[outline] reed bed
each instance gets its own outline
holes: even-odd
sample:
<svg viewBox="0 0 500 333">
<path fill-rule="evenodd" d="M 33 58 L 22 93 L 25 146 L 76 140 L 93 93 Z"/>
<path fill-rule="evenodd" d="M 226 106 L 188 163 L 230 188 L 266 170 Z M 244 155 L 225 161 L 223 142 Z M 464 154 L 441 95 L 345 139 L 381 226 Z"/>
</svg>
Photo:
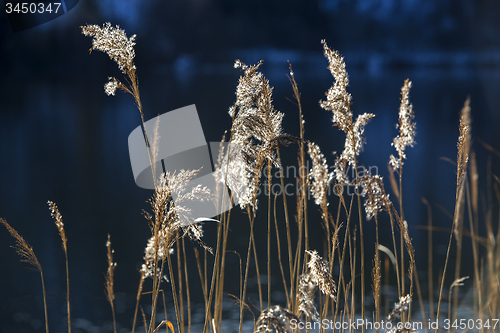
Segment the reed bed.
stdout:
<svg viewBox="0 0 500 333">
<path fill-rule="evenodd" d="M 236 100 L 229 110 L 232 123 L 225 148 L 221 145 L 216 174 L 219 188 L 214 193 L 199 185 L 187 191 L 187 184 L 197 177 L 199 170 L 181 170 L 155 178 L 155 189 L 149 201 L 151 209 L 143 213 L 152 235 L 145 243 L 144 261 L 139 274 L 135 310 L 130 319 L 131 331 L 144 330 L 148 332 L 192 332 L 192 314 L 191 287 L 200 282 L 205 316 L 203 332 L 221 332 L 224 321 L 223 304 L 231 294 L 235 301 L 232 305 L 239 313 L 239 324 L 231 330 L 243 332 L 244 322 L 253 321 L 253 332 L 345 332 L 349 331 L 400 332 L 463 331 L 458 313 L 460 295 L 458 289 L 468 284 L 474 293 L 469 331 L 496 332 L 500 329 L 500 240 L 499 223 L 493 219 L 500 202 L 500 179 L 488 169 L 488 191 L 484 199 L 480 193 L 476 155 L 472 145 L 470 98 L 461 111 L 457 149 L 455 205 L 445 260 L 440 272 L 433 271 L 433 224 L 431 203 L 423 199 L 428 212 L 428 221 L 419 221 L 428 229 L 428 266 L 426 279 L 419 281 L 412 238 L 403 207 L 404 164 L 412 162 L 406 151 L 416 143 L 416 122 L 409 94 L 413 83 L 408 79 L 402 83 L 400 108 L 395 117 L 398 133 L 392 144 L 397 153 L 388 157 L 388 177 L 392 193 L 387 193 L 382 175 L 363 172 L 349 178 L 348 169 L 368 171 L 358 162 L 366 141 L 364 130 L 375 115 L 370 113 L 354 114 L 348 89 L 349 80 L 344 58 L 322 41 L 325 62 L 334 82 L 318 105 L 331 114 L 331 123 L 346 135 L 343 149 L 330 166 L 318 145 L 305 139 L 306 129 L 297 76 L 290 65 L 289 77 L 297 108 L 287 112 L 287 116 L 297 117 L 301 130 L 295 135 L 286 133 L 282 127 L 283 114 L 273 106 L 273 86 L 259 70 L 263 62 L 250 66 L 237 59 L 233 66 L 243 72 L 236 87 Z M 121 91 L 131 94 L 138 108 L 154 177 L 159 133 L 146 133 L 135 59 L 135 35 L 129 38 L 121 28 L 108 24 L 82 26 L 82 33 L 92 38 L 92 49 L 106 52 L 124 74 L 122 81 L 111 77 L 104 87 L 109 96 Z M 231 233 L 232 214 L 230 209 L 217 217 L 217 239 L 212 248 L 203 242 L 203 226 L 183 204 L 183 200 L 213 201 L 216 206 L 225 203 L 218 195 L 224 186 L 230 190 L 230 198 L 245 214 L 250 228 L 245 252 L 238 254 L 239 289 L 229 291 L 226 285 L 227 256 L 232 251 L 228 246 Z M 270 194 L 272 184 L 285 185 L 280 149 L 285 145 L 297 149 L 298 189 L 296 197 Z M 6 220 L 0 220 L 16 241 L 15 249 L 23 261 L 33 266 L 41 274 L 46 329 L 49 333 L 43 271 L 33 249 Z M 66 263 L 68 332 L 71 332 L 70 279 L 68 264 L 68 242 L 61 214 L 55 203 L 49 201 L 49 207 L 62 240 Z M 105 295 L 111 307 L 111 314 L 116 332 L 114 285 L 116 264 L 109 234 L 106 245 L 108 269 L 105 275 Z M 462 251 L 473 251 L 473 276 L 462 276 Z M 277 277 L 286 299 L 277 303 L 273 298 L 271 276 Z M 258 304 L 248 303 L 249 282 L 253 277 L 257 282 Z M 267 186 L 267 212 L 259 212 L 259 188 Z M 375 227 L 375 243 L 370 245 L 365 239 L 365 225 L 374 223 Z M 309 236 L 312 228 L 323 228 L 323 239 L 312 242 Z M 266 243 L 267 258 L 258 257 L 257 241 Z M 266 233 L 256 233 L 256 220 L 267 220 Z M 167 313 L 165 293 L 172 295 L 174 313 Z M 186 238 L 194 242 L 195 263 L 187 260 L 190 250 Z M 390 235 L 391 244 L 379 243 L 379 233 Z M 311 220 L 310 209 L 319 209 L 320 221 Z M 391 280 L 397 289 L 396 297 L 387 291 Z M 368 327 L 367 322 L 387 324 L 381 327 Z M 471 248 L 465 248 L 463 238 L 470 239 Z M 150 304 L 150 312 L 144 312 L 145 304 Z M 261 279 L 261 273 L 267 274 L 267 282 Z M 196 268 L 198 276 L 187 273 Z M 493 153 L 498 154 L 494 148 L 484 144 Z M 165 320 L 156 319 L 163 311 Z M 450 265 L 454 261 L 454 273 Z"/>
</svg>

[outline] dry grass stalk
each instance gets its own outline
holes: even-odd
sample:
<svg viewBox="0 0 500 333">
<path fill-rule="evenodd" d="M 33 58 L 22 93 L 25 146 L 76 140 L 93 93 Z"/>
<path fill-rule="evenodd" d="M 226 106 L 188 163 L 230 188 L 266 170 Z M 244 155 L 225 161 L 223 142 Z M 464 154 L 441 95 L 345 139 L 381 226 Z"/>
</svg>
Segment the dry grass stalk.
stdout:
<svg viewBox="0 0 500 333">
<path fill-rule="evenodd" d="M 375 253 L 373 261 L 372 278 L 372 286 L 373 294 L 375 305 L 375 319 L 378 323 L 380 320 L 381 307 L 380 303 L 381 295 L 380 291 L 381 287 L 381 265 L 380 254 L 378 248 L 379 248 L 378 233 L 378 220 L 375 215 L 376 230 L 376 234 Z"/>
<path fill-rule="evenodd" d="M 55 203 L 51 201 L 48 201 L 48 204 L 51 211 L 51 215 L 53 218 L 61 238 L 62 242 L 63 249 L 65 254 L 66 278 L 67 286 L 67 311 L 68 329 L 68 333 L 71 333 L 71 323 L 70 300 L 69 274 L 68 256 L 67 249 L 67 240 L 61 213 Z"/>
<path fill-rule="evenodd" d="M 334 164 L 334 172 L 338 183 L 342 185 L 349 183 L 346 173 L 346 165 L 353 166 L 355 170 L 358 170 L 357 157 L 363 149 L 363 144 L 365 143 L 364 132 L 364 126 L 376 115 L 369 113 L 365 113 L 358 116 L 355 122 L 353 120 L 353 114 L 350 107 L 351 95 L 347 93 L 348 77 L 345 67 L 344 58 L 336 51 L 331 50 L 323 39 L 324 54 L 327 58 L 329 63 L 328 67 L 335 80 L 334 85 L 330 87 L 326 94 L 327 100 L 319 102 L 321 107 L 332 112 L 332 120 L 333 124 L 343 131 L 346 135 L 343 152 L 336 160 Z M 365 287 L 364 254 L 364 237 L 360 195 L 357 195 L 360 232 L 361 282 L 361 303 L 362 319 L 365 320 Z M 356 184 L 358 184 L 358 175 L 356 171 Z M 361 329 L 364 333 L 365 328 Z"/>
<path fill-rule="evenodd" d="M 469 157 L 471 142 L 471 137 L 470 128 L 471 124 L 470 109 L 470 97 L 468 97 L 460 113 L 460 136 L 458 142 L 457 171 L 457 184 L 456 191 L 457 209 L 454 220 L 455 220 L 453 229 L 455 237 L 457 249 L 455 268 L 455 279 L 459 279 L 461 266 L 462 246 L 465 200 L 465 191 L 461 190 L 462 186 L 462 182 L 466 181 L 466 177 L 464 177 L 467 169 L 467 164 Z M 455 289 L 454 307 L 455 311 L 450 319 L 454 320 L 456 311 L 458 307 L 458 288 Z"/>
<path fill-rule="evenodd" d="M 120 29 L 118 25 L 114 27 L 108 22 L 101 27 L 97 25 L 91 25 L 81 26 L 82 32 L 85 36 L 92 37 L 92 48 L 88 51 L 97 50 L 106 53 L 111 59 L 117 63 L 124 76 L 127 85 L 113 77 L 109 77 L 109 81 L 104 86 L 105 94 L 114 96 L 117 89 L 126 92 L 133 96 L 140 114 L 151 168 L 154 183 L 156 183 L 155 165 L 150 143 L 145 124 L 144 115 L 140 96 L 138 78 L 136 72 L 137 69 L 134 63 L 135 55 L 135 42 L 136 34 L 128 38 L 124 30 Z"/>
<path fill-rule="evenodd" d="M 136 305 L 134 313 L 132 329 L 132 333 L 134 333 L 135 332 L 137 316 L 138 312 L 140 299 L 142 294 L 143 287 L 145 279 L 145 273 L 141 268 L 140 272 L 140 276 L 138 289 L 136 297 Z"/>
<path fill-rule="evenodd" d="M 143 213 L 149 224 L 152 234 L 145 251 L 144 264 L 142 268 L 146 277 L 153 277 L 152 310 L 151 321 L 149 332 L 153 331 L 155 327 L 156 306 L 158 301 L 160 286 L 166 259 L 169 267 L 171 285 L 177 316 L 178 326 L 181 327 L 177 297 L 169 254 L 176 241 L 186 236 L 208 249 L 201 239 L 203 235 L 201 227 L 191 213 L 190 209 L 182 205 L 184 201 L 207 201 L 212 200 L 213 196 L 208 188 L 198 185 L 188 190 L 188 186 L 191 180 L 197 176 L 199 170 L 182 170 L 176 174 L 165 173 L 161 175 L 156 185 L 153 197 L 148 201 L 152 207 L 153 215 L 144 211 Z"/>
<path fill-rule="evenodd" d="M 461 112 L 461 116 L 459 128 L 459 136 L 457 146 L 457 182 L 455 208 L 453 218 L 452 232 L 450 235 L 447 251 L 441 282 L 440 289 L 436 320 L 439 319 L 440 310 L 444 286 L 444 281 L 448 264 L 451 245 L 453 237 L 459 217 L 460 207 L 460 196 L 464 189 L 463 182 L 465 173 L 466 173 L 470 147 L 470 100 L 468 97 Z"/>
<path fill-rule="evenodd" d="M 346 162 L 353 167 L 355 164 L 355 157 L 362 151 L 364 142 L 364 126 L 376 115 L 368 113 L 360 114 L 354 123 L 353 119 L 353 114 L 350 107 L 351 95 L 347 92 L 346 88 L 349 82 L 345 66 L 344 58 L 336 51 L 332 50 L 327 46 L 326 41 L 323 40 L 324 53 L 329 62 L 328 68 L 335 80 L 334 85 L 330 87 L 326 95 L 326 101 L 320 101 L 320 106 L 325 109 L 332 112 L 332 123 L 346 134 L 346 138 L 343 151 L 335 162 L 335 176 L 338 182 L 342 184 L 349 183 L 345 174 Z"/>
<path fill-rule="evenodd" d="M 448 299 L 448 318 L 452 318 L 451 308 L 452 292 L 452 291 L 454 287 L 456 291 L 460 286 L 464 286 L 464 281 L 468 279 L 469 277 L 470 276 L 466 276 L 454 280 L 452 284 L 450 285 Z M 448 327 L 448 332 L 450 332 L 451 326 L 449 329 Z"/>
<path fill-rule="evenodd" d="M 298 283 L 300 268 L 305 260 L 305 254 L 302 250 L 303 245 L 305 249 L 309 249 L 309 243 L 308 210 L 307 189 L 309 180 L 307 174 L 305 153 L 306 155 L 305 142 L 305 122 L 303 115 L 301 100 L 301 95 L 299 91 L 294 72 L 290 63 L 289 66 L 289 78 L 293 91 L 293 96 L 297 105 L 299 113 L 299 120 L 300 136 L 299 149 L 297 156 L 299 171 L 298 183 L 299 191 L 297 198 L 297 211 L 296 220 L 298 227 L 299 236 L 297 242 L 295 260 L 292 255 L 290 236 L 290 225 L 288 219 L 288 213 L 285 215 L 287 230 L 291 284 L 291 295 L 298 290 Z M 297 306 L 294 297 L 290 297 L 290 302 L 295 302 L 291 308 L 297 312 Z M 286 203 L 286 196 L 283 194 L 285 212 L 287 210 Z M 281 172 L 281 184 L 284 189 L 283 176 Z M 278 156 L 279 158 L 279 149 Z"/>
<path fill-rule="evenodd" d="M 328 205 L 329 207 L 327 196 L 328 189 L 334 176 L 333 172 L 328 172 L 329 168 L 326 159 L 317 145 L 310 142 L 308 144 L 308 152 L 313 164 L 308 176 L 310 181 L 310 190 L 313 195 L 316 204 L 320 206 L 322 214 L 323 224 L 326 234 L 327 239 L 328 257 L 334 257 L 331 255 L 330 232 L 330 215 L 328 211 Z"/>
<path fill-rule="evenodd" d="M 42 267 L 39 262 L 32 248 L 26 240 L 4 219 L 0 217 L 0 222 L 5 226 L 11 235 L 16 241 L 16 245 L 12 246 L 16 251 L 16 252 L 21 258 L 21 262 L 27 263 L 31 265 L 39 272 L 40 272 L 42 285 L 43 296 L 45 317 L 45 327 L 46 333 L 49 333 L 48 319 L 46 298 L 46 294 Z"/>
<path fill-rule="evenodd" d="M 434 311 L 434 292 L 433 269 L 433 243 L 432 230 L 433 226 L 432 217 L 432 208 L 430 204 L 426 198 L 422 198 L 422 202 L 426 205 L 427 209 L 428 229 L 428 236 L 427 240 L 428 244 L 428 250 L 427 248 L 428 254 L 428 290 L 429 306 L 429 310 L 430 320 L 433 321 Z"/>
<path fill-rule="evenodd" d="M 281 126 L 283 114 L 275 109 L 272 103 L 272 94 L 273 88 L 269 85 L 269 81 L 258 71 L 262 61 L 255 65 L 248 66 L 238 59 L 233 66 L 244 71 L 244 75 L 240 77 L 236 90 L 236 100 L 229 110 L 229 114 L 232 118 L 231 136 L 230 143 L 232 148 L 237 149 L 238 159 L 232 161 L 233 165 L 228 171 L 234 174 L 233 167 L 239 176 L 237 188 L 230 181 L 228 185 L 232 192 L 238 199 L 241 208 L 247 208 L 249 215 L 249 220 L 251 228 L 243 290 L 241 302 L 245 302 L 248 272 L 251 249 L 253 248 L 255 263 L 258 271 L 257 254 L 253 236 L 253 223 L 257 209 L 257 195 L 260 182 L 262 169 L 266 161 L 279 167 L 279 162 L 275 156 L 275 148 L 298 140 L 283 133 Z M 262 296 L 259 272 L 257 272 L 258 277 L 259 297 L 262 309 Z M 240 304 L 240 331 L 242 324 L 244 304 Z M 270 227 L 270 209 L 268 215 L 268 227 Z"/>
<path fill-rule="evenodd" d="M 146 316 L 144 311 L 141 305 L 141 314 L 143 325 L 144 328 L 146 333 L 148 332 L 148 328 Z"/>
<path fill-rule="evenodd" d="M 105 276 L 105 294 L 107 299 L 110 304 L 112 311 L 114 332 L 116 333 L 116 324 L 114 304 L 115 295 L 114 292 L 114 273 L 117 263 L 113 261 L 113 255 L 114 251 L 111 247 L 110 235 L 108 234 L 106 245 L 107 251 L 107 261 L 108 265 L 107 272 Z"/>
<path fill-rule="evenodd" d="M 460 190 L 463 178 L 467 169 L 467 163 L 469 159 L 470 146 L 471 142 L 470 125 L 471 127 L 470 106 L 470 97 L 468 97 L 465 102 L 463 107 L 461 111 L 459 131 L 460 131 L 457 146 L 458 153 L 457 156 L 457 186 L 456 195 L 457 201 L 459 196 L 459 190 Z"/>
<path fill-rule="evenodd" d="M 410 90 L 412 83 L 407 79 L 406 79 L 401 90 L 401 101 L 398 114 L 399 122 L 396 126 L 399 130 L 399 134 L 394 138 L 392 144 L 398 153 L 398 158 L 394 157 L 394 155 L 390 155 L 389 164 L 391 165 L 392 169 L 397 171 L 399 176 L 399 186 L 394 185 L 395 181 L 391 178 L 392 185 L 399 200 L 400 213 L 398 222 L 400 223 L 404 218 L 402 187 L 403 161 L 406 157 L 405 151 L 408 146 L 412 147 L 415 143 L 416 125 L 413 121 L 414 118 L 413 107 L 409 99 Z M 404 250 L 405 236 L 402 230 L 400 237 L 400 241 L 401 261 L 399 265 L 400 273 L 401 277 L 399 289 L 400 296 L 405 294 L 405 276 L 404 272 L 405 266 Z M 413 274 L 409 275 L 411 286 L 413 283 Z M 396 253 L 396 245 L 394 242 L 395 250 Z M 405 317 L 403 315 L 403 321 L 405 321 Z M 391 177 L 393 176 L 391 171 Z"/>
</svg>

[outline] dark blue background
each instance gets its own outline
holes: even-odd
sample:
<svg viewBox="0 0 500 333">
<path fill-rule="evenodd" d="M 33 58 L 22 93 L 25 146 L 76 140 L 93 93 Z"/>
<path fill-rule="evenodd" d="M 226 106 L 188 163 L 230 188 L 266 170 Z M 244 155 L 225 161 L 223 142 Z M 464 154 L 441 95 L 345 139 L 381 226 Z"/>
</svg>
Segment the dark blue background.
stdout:
<svg viewBox="0 0 500 333">
<path fill-rule="evenodd" d="M 333 81 L 322 53 L 321 38 L 345 56 L 355 114 L 372 112 L 378 115 L 366 128 L 367 142 L 360 161 L 366 166 L 378 165 L 381 176 L 387 177 L 387 160 L 396 151 L 390 145 L 395 135 L 401 85 L 407 77 L 414 82 L 411 94 L 417 121 L 417 145 L 407 151 L 404 178 L 405 210 L 413 239 L 422 280 L 426 279 L 426 235 L 418 227 L 427 223 L 425 208 L 420 199 L 425 196 L 434 206 L 434 224 L 444 228 L 451 228 L 451 220 L 439 207 L 452 212 L 455 192 L 455 166 L 439 158 L 447 157 L 455 161 L 458 130 L 458 114 L 467 96 L 471 96 L 473 136 L 499 148 L 498 126 L 500 118 L 500 3 L 493 1 L 380 0 L 376 1 L 234 1 L 196 0 L 184 1 L 82 0 L 76 7 L 58 19 L 28 30 L 13 33 L 3 9 L 0 15 L 0 176 L 0 215 L 19 231 L 33 247 L 44 269 L 49 299 L 49 318 L 52 332 L 65 332 L 65 286 L 64 259 L 59 236 L 50 216 L 47 200 L 56 201 L 63 215 L 68 239 L 74 332 L 110 332 L 111 313 L 103 293 L 107 233 L 111 233 L 116 262 L 117 318 L 125 333 L 130 327 L 140 264 L 149 232 L 146 222 L 140 214 L 152 192 L 135 187 L 128 157 L 127 136 L 141 121 L 131 97 L 124 94 L 109 98 L 102 90 L 108 76 L 121 77 L 116 65 L 99 51 L 88 54 L 92 39 L 81 35 L 79 25 L 110 23 L 120 25 L 130 35 L 137 34 L 136 59 L 142 100 L 147 118 L 190 104 L 196 104 L 207 141 L 218 141 L 231 124 L 227 111 L 235 98 L 234 92 L 240 72 L 231 66 L 237 57 L 248 64 L 264 59 L 262 70 L 275 88 L 274 99 L 276 108 L 285 113 L 284 131 L 298 136 L 297 108 L 286 98 L 293 98 L 288 78 L 287 60 L 291 61 L 302 94 L 307 138 L 318 143 L 331 164 L 334 159 L 330 152 L 342 150 L 344 137 L 330 122 L 331 115 L 317 105 Z M 10 245 L 14 243 L 5 229 L 0 231 L 0 332 L 44 332 L 40 282 L 38 274 L 24 269 Z M 244 254 L 246 249 L 248 223 L 245 215 L 234 212 L 230 248 Z M 448 233 L 436 233 L 436 263 L 442 266 Z M 475 140 L 474 147 L 478 153 L 482 187 L 486 185 L 486 150 Z M 322 235 L 318 216 L 310 203 L 312 235 Z M 202 301 L 197 271 L 191 272 L 194 300 Z M 295 164 L 295 146 L 283 150 L 285 164 Z M 207 226 L 207 243 L 215 246 L 214 227 Z M 238 285 L 228 281 L 228 292 L 237 293 Z M 390 243 L 389 234 L 382 236 L 382 243 Z M 374 224 L 368 223 L 366 233 L 370 234 Z M 498 160 L 493 157 L 493 168 L 498 170 Z M 227 258 L 237 268 L 236 258 Z M 264 234 L 264 223 L 256 228 Z"/>
</svg>

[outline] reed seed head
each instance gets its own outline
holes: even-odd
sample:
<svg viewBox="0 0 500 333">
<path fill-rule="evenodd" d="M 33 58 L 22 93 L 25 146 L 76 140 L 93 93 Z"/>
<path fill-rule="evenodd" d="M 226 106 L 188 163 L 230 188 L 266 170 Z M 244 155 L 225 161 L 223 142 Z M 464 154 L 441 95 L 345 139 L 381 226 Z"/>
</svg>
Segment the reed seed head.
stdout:
<svg viewBox="0 0 500 333">
<path fill-rule="evenodd" d="M 122 88 L 123 84 L 120 81 L 113 77 L 109 77 L 108 80 L 109 80 L 104 86 L 105 93 L 109 96 L 115 96 L 116 90 Z"/>
<path fill-rule="evenodd" d="M 383 178 L 379 175 L 366 174 L 361 177 L 358 180 L 362 189 L 361 196 L 365 198 L 364 206 L 368 221 L 376 215 L 383 209 L 389 209 L 391 202 L 389 199 L 389 194 L 386 194 L 384 189 Z"/>
<path fill-rule="evenodd" d="M 48 204 L 51 211 L 51 216 L 53 217 L 54 221 L 59 233 L 62 240 L 62 245 L 64 250 L 67 251 L 67 239 L 65 233 L 64 225 L 63 221 L 62 216 L 57 206 L 54 202 L 48 200 Z"/>
<path fill-rule="evenodd" d="M 0 222 L 5 226 L 11 235 L 16 240 L 16 244 L 13 247 L 21 258 L 21 262 L 25 262 L 31 264 L 37 271 L 42 272 L 42 268 L 32 248 L 29 244 L 6 220 L 0 217 Z"/>
<path fill-rule="evenodd" d="M 328 165 L 325 158 L 320 149 L 315 143 L 309 142 L 308 145 L 308 152 L 312 160 L 313 166 L 309 174 L 309 178 L 311 181 L 310 189 L 313 196 L 317 205 L 321 205 L 322 203 L 326 202 L 326 198 L 328 189 L 330 183 L 333 178 L 333 173 L 328 173 Z"/>
<path fill-rule="evenodd" d="M 351 96 L 346 90 L 349 81 L 345 66 L 344 58 L 337 51 L 331 50 L 323 39 L 324 53 L 330 63 L 328 67 L 335 80 L 333 86 L 331 86 L 326 94 L 327 98 L 326 101 L 320 101 L 320 106 L 324 109 L 332 112 L 332 123 L 340 129 L 346 134 L 344 149 L 340 156 L 336 160 L 334 166 L 334 171 L 337 182 L 341 184 L 348 184 L 349 182 L 345 174 L 347 164 L 351 165 L 355 165 L 355 158 L 363 150 L 363 146 L 366 141 L 364 135 L 364 128 L 371 120 L 376 115 L 369 113 L 360 114 L 354 122 L 353 115 L 350 106 L 351 100 Z"/>
<path fill-rule="evenodd" d="M 113 261 L 113 257 L 114 251 L 111 247 L 110 235 L 108 234 L 106 245 L 107 251 L 107 259 L 108 265 L 107 272 L 105 280 L 105 294 L 109 303 L 112 305 L 115 297 L 114 290 L 114 273 L 117 263 Z"/>
<path fill-rule="evenodd" d="M 408 293 L 408 295 L 401 297 L 398 303 L 395 303 L 395 305 L 393 311 L 387 316 L 387 320 L 388 322 L 392 322 L 397 319 L 401 317 L 401 315 L 404 311 L 408 310 L 408 307 L 412 300 L 410 295 Z"/>
<path fill-rule="evenodd" d="M 310 272 L 309 274 L 304 274 L 299 277 L 298 293 L 297 296 L 299 307 L 299 313 L 318 321 L 320 317 L 315 305 L 314 301 L 315 295 L 315 291 L 317 286 Z"/>
<path fill-rule="evenodd" d="M 260 315 L 257 321 L 256 326 L 254 333 L 272 333 L 274 329 L 278 333 L 286 333 L 290 332 L 288 327 L 288 323 L 293 319 L 298 320 L 296 316 L 288 310 L 278 305 L 274 306 L 274 307 L 263 310 Z"/>
<path fill-rule="evenodd" d="M 350 109 L 351 95 L 345 90 L 349 82 L 347 71 L 346 73 L 344 58 L 336 51 L 329 48 L 325 40 L 322 41 L 325 56 L 328 60 L 329 64 L 328 68 L 335 80 L 334 85 L 330 87 L 326 95 L 326 101 L 320 101 L 320 106 L 323 108 L 332 112 L 332 121 L 334 125 L 339 127 L 343 131 L 347 133 L 352 125 L 352 113 Z"/>
<path fill-rule="evenodd" d="M 148 221 L 152 232 L 152 236 L 149 240 L 145 250 L 144 263 L 142 270 L 146 277 L 154 276 L 154 268 L 155 260 L 162 261 L 171 253 L 172 247 L 179 238 L 186 236 L 200 244 L 208 250 L 211 251 L 209 247 L 205 245 L 201 239 L 203 235 L 201 227 L 192 215 L 191 209 L 181 204 L 186 201 L 206 201 L 214 199 L 214 196 L 207 187 L 203 187 L 199 185 L 193 187 L 188 190 L 191 180 L 196 177 L 200 170 L 182 170 L 177 173 L 165 173 L 161 175 L 157 184 L 152 198 L 148 201 L 152 208 L 153 214 L 144 211 L 143 214 Z"/>
<path fill-rule="evenodd" d="M 399 111 L 399 122 L 396 126 L 399 130 L 398 136 L 394 139 L 392 144 L 397 150 L 399 158 L 397 158 L 392 155 L 390 157 L 390 164 L 395 170 L 400 168 L 403 164 L 403 160 L 406 159 L 405 150 L 410 145 L 412 148 L 415 143 L 416 125 L 414 121 L 413 122 L 414 116 L 413 107 L 409 99 L 409 94 L 412 83 L 409 79 L 406 79 L 401 90 L 401 101 Z"/>
<path fill-rule="evenodd" d="M 129 39 L 126 35 L 125 31 L 118 26 L 114 27 L 108 22 L 101 27 L 97 25 L 88 25 L 81 27 L 83 35 L 93 37 L 91 50 L 98 50 L 108 54 L 109 57 L 118 64 L 119 68 L 123 74 L 128 74 L 137 70 L 134 64 L 135 52 L 134 46 L 136 45 L 135 41 L 136 35 L 132 35 Z"/>
<path fill-rule="evenodd" d="M 336 294 L 337 292 L 335 283 L 331 275 L 329 263 L 320 256 L 318 255 L 317 251 L 305 250 L 311 256 L 307 264 L 313 281 L 318 285 L 320 290 L 325 294 L 331 297 L 336 301 Z"/>
<path fill-rule="evenodd" d="M 466 170 L 469 157 L 471 136 L 470 131 L 471 118 L 470 117 L 470 98 L 467 98 L 461 111 L 460 123 L 459 128 L 459 136 L 457 146 L 458 151 L 457 158 L 457 190 L 456 197 L 458 200 L 458 191 L 462 180 Z"/>
<path fill-rule="evenodd" d="M 272 101 L 272 94 L 273 90 L 268 81 L 258 69 L 261 65 L 262 61 L 254 65 L 249 66 L 237 59 L 233 67 L 244 70 L 244 75 L 240 77 L 236 90 L 236 100 L 229 110 L 229 114 L 233 119 L 230 142 L 237 151 L 236 159 L 227 162 L 233 166 L 227 171 L 236 173 L 228 178 L 239 177 L 239 182 L 243 182 L 244 192 L 240 191 L 241 187 L 231 188 L 235 184 L 227 183 L 231 190 L 239 195 L 239 204 L 244 209 L 248 204 L 256 210 L 257 199 L 256 201 L 257 189 L 260 184 L 260 174 L 266 160 L 273 162 L 276 166 L 280 165 L 274 154 L 275 147 L 289 143 L 290 136 L 283 134 L 281 125 L 284 114 L 275 110 Z"/>
</svg>

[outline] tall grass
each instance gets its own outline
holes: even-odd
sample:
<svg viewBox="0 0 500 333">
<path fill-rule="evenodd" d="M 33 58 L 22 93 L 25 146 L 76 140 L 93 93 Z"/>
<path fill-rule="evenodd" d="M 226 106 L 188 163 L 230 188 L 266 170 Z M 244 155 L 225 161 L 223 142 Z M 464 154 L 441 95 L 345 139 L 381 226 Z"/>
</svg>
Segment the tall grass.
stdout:
<svg viewBox="0 0 500 333">
<path fill-rule="evenodd" d="M 426 311 L 431 321 L 438 320 L 442 328 L 445 313 L 452 322 L 458 316 L 459 286 L 470 283 L 461 275 L 464 238 L 470 238 L 473 263 L 474 319 L 498 319 L 500 312 L 500 232 L 492 217 L 500 202 L 500 179 L 489 170 L 485 211 L 481 213 L 477 161 L 471 146 L 470 99 L 466 102 L 461 114 L 458 144 L 455 207 L 446 256 L 439 282 L 439 290 L 434 289 L 432 205 L 424 199 L 428 214 L 428 245 L 427 281 L 419 281 L 412 238 L 403 207 L 403 166 L 407 158 L 406 149 L 414 145 L 416 129 L 410 96 L 411 80 L 405 80 L 402 87 L 397 127 L 399 132 L 392 143 L 398 155 L 387 156 L 392 197 L 386 191 L 382 176 L 369 173 L 358 161 L 366 141 L 364 129 L 375 115 L 368 113 L 355 115 L 347 89 L 349 82 L 344 58 L 323 41 L 323 50 L 334 81 L 319 106 L 331 113 L 333 125 L 345 134 L 344 149 L 330 165 L 318 145 L 305 139 L 306 130 L 297 77 L 290 64 L 289 76 L 297 109 L 288 113 L 298 118 L 300 129 L 297 135 L 287 134 L 282 128 L 283 114 L 273 106 L 273 87 L 259 70 L 263 62 L 250 66 L 237 59 L 234 66 L 243 72 L 236 89 L 236 99 L 229 112 L 232 120 L 227 147 L 221 146 L 216 174 L 219 183 L 215 193 L 199 186 L 188 191 L 186 185 L 196 177 L 199 170 L 183 170 L 156 178 L 156 156 L 159 133 L 147 134 L 135 65 L 135 36 L 128 38 L 123 30 L 107 24 L 81 27 L 84 34 L 93 37 L 93 49 L 105 52 L 117 63 L 124 76 L 123 82 L 113 77 L 105 86 L 105 93 L 112 95 L 121 90 L 132 95 L 138 108 L 145 135 L 155 188 L 149 203 L 152 210 L 143 212 L 151 233 L 144 252 L 144 262 L 138 276 L 138 286 L 131 328 L 135 333 L 140 308 L 145 332 L 154 333 L 162 329 L 179 332 L 191 332 L 193 323 L 191 289 L 196 282 L 190 267 L 197 269 L 204 303 L 204 332 L 222 332 L 224 302 L 230 294 L 236 299 L 235 309 L 239 312 L 238 331 L 243 332 L 244 323 L 253 320 L 253 332 L 295 332 L 317 328 L 321 332 L 327 331 L 322 324 L 324 319 L 339 322 L 355 321 L 358 316 L 365 321 L 414 325 L 420 321 L 427 332 Z M 249 230 L 245 253 L 237 253 L 239 288 L 233 291 L 226 284 L 233 214 L 222 207 L 223 213 L 217 217 L 217 237 L 213 250 L 202 241 L 202 227 L 177 198 L 174 205 L 173 197 L 195 200 L 212 200 L 215 205 L 225 205 L 228 198 L 220 198 L 224 186 L 230 190 L 230 200 L 237 203 L 248 218 Z M 297 149 L 298 189 L 294 207 L 292 199 L 282 190 L 280 195 L 271 195 L 271 185 L 276 184 L 286 187 L 280 148 L 289 145 Z M 46 331 L 48 326 L 42 268 L 31 247 L 3 218 L 2 223 L 16 240 L 16 249 L 22 260 L 34 266 L 41 274 L 44 299 Z M 109 234 L 107 248 L 108 271 L 105 275 L 105 294 L 111 306 L 115 333 L 117 328 L 114 310 L 114 263 Z M 59 211 L 54 203 L 49 202 L 63 245 L 66 264 L 68 332 L 71 328 L 67 240 Z M 279 288 L 285 292 L 285 302 L 275 302 L 271 276 L 280 276 Z M 454 243 L 456 248 L 454 281 L 448 285 L 447 273 Z M 259 303 L 249 302 L 249 281 L 256 276 Z M 267 214 L 259 212 L 259 190 L 267 186 Z M 167 321 L 166 289 L 172 298 L 176 318 Z M 189 245 L 184 241 L 186 237 L 201 245 L 201 250 L 194 248 L 195 262 L 188 260 Z M 266 220 L 265 235 L 255 232 L 255 224 L 261 215 Z M 368 244 L 365 237 L 366 228 L 372 224 L 375 231 L 375 243 Z M 258 258 L 257 243 L 266 243 L 266 259 Z M 313 228 L 323 228 L 323 239 L 312 239 Z M 320 221 L 311 218 L 312 205 L 318 206 Z M 388 293 L 390 281 L 395 281 L 397 298 Z M 392 244 L 381 244 L 380 234 L 390 235 Z M 267 272 L 267 288 L 263 288 L 260 271 Z M 428 282 L 427 298 L 422 295 L 421 282 Z M 480 235 L 479 223 L 485 225 L 486 235 Z M 156 315 L 163 310 L 166 319 L 159 321 Z M 143 305 L 150 304 L 151 313 L 144 313 Z M 356 170 L 354 178 L 349 178 L 348 168 Z M 345 328 L 332 327 L 334 332 L 344 332 Z M 443 302 L 447 302 L 448 312 L 441 310 Z M 495 332 L 491 325 L 480 330 Z M 411 332 L 409 328 L 389 332 Z M 438 300 L 436 312 L 433 303 L 436 296 Z M 353 189 L 355 194 L 346 193 L 345 189 Z M 364 333 L 366 325 L 356 328 Z M 495 155 L 497 151 L 485 144 Z"/>
</svg>

